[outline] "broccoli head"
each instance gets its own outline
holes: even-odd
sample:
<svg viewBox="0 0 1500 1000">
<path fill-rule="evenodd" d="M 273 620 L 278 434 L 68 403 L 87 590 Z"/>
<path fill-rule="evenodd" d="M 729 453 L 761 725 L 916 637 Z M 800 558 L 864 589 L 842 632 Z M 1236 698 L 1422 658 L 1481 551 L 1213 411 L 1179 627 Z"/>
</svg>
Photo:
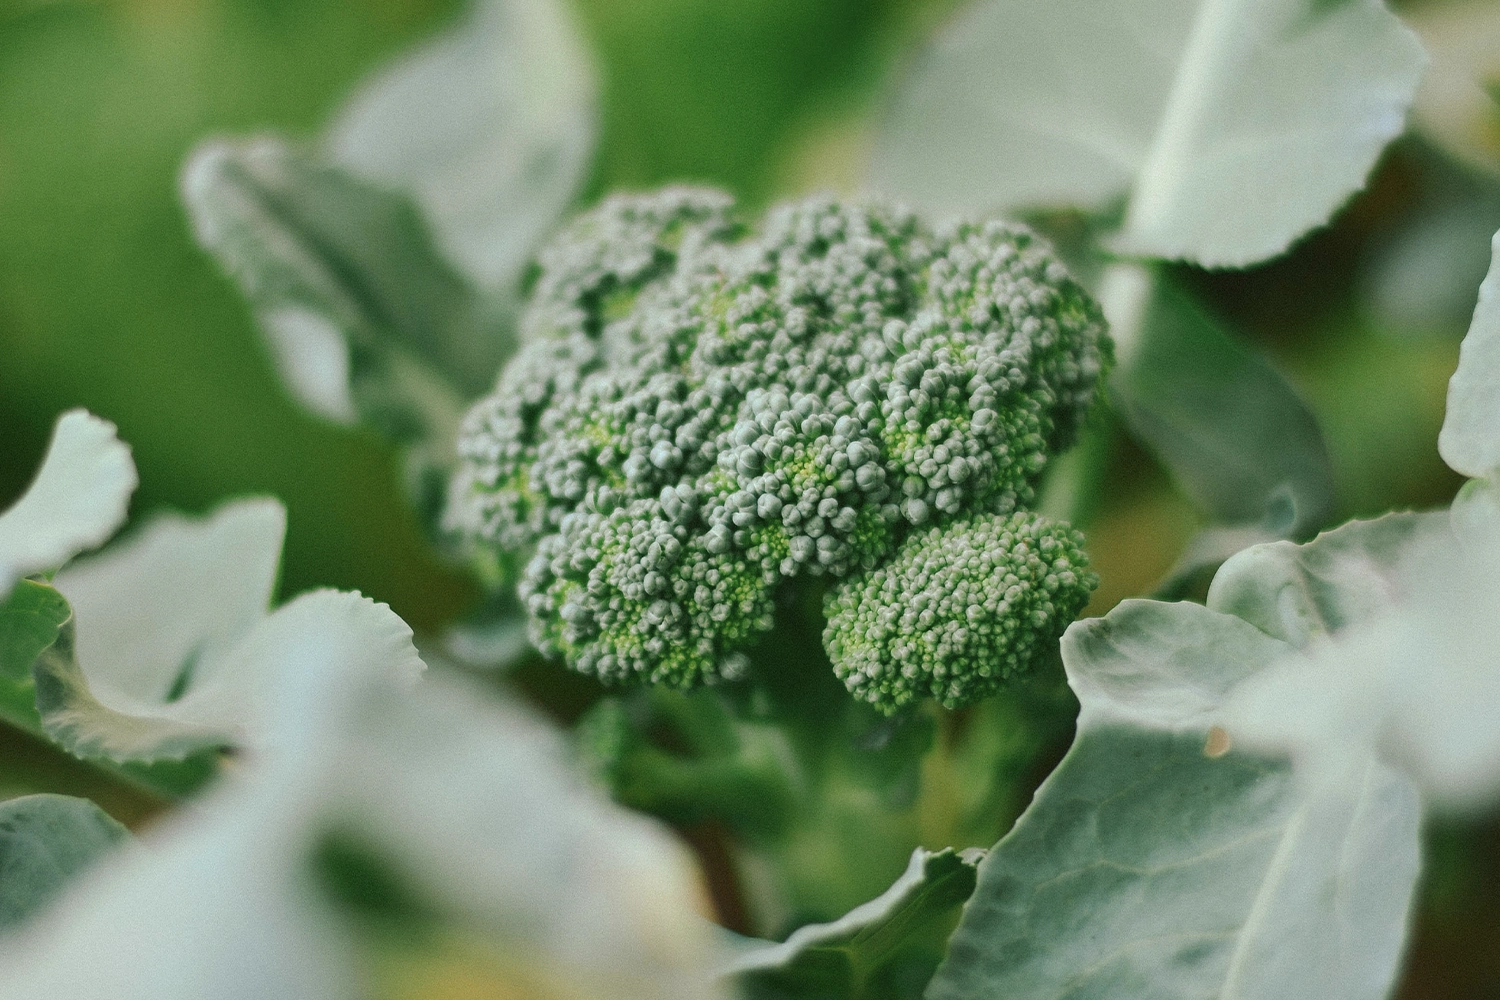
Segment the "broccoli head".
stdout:
<svg viewBox="0 0 1500 1000">
<path fill-rule="evenodd" d="M 925 693 L 951 704 L 993 688 L 1050 646 L 1095 585 L 1074 533 L 1026 512 L 1045 463 L 1077 435 L 1109 353 L 1100 309 L 1039 240 L 1023 229 L 996 221 L 930 229 L 896 206 L 815 198 L 774 207 L 754 228 L 741 221 L 727 195 L 680 187 L 645 196 L 614 196 L 576 221 L 540 254 L 520 350 L 463 424 L 448 521 L 480 548 L 526 556 L 519 584 L 536 646 L 599 678 L 686 686 L 740 675 L 745 649 L 774 623 L 776 591 L 791 578 L 828 580 L 826 648 L 851 691 L 887 710 Z"/>
</svg>

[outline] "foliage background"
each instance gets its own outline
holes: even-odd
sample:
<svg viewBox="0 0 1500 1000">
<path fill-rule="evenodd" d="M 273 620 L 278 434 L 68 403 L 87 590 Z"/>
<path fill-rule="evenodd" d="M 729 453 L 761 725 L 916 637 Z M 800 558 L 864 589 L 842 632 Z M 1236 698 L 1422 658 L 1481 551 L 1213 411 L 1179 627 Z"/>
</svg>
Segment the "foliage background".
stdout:
<svg viewBox="0 0 1500 1000">
<path fill-rule="evenodd" d="M 193 243 L 175 194 L 176 173 L 188 149 L 206 135 L 272 129 L 306 135 L 324 120 L 365 70 L 454 17 L 459 4 L 445 0 L 0 0 L 0 507 L 21 492 L 60 410 L 82 405 L 118 423 L 141 468 L 135 515 L 164 506 L 200 512 L 233 495 L 275 493 L 291 512 L 282 588 L 287 595 L 317 584 L 358 589 L 390 604 L 419 630 L 448 621 L 476 599 L 472 586 L 430 556 L 397 490 L 394 457 L 370 436 L 317 423 L 282 395 L 240 295 Z M 878 111 L 880 93 L 925 32 L 957 5 L 956 0 L 575 0 L 577 15 L 601 62 L 603 131 L 590 193 L 683 180 L 714 182 L 753 202 L 849 181 L 860 163 L 862 122 Z M 1500 217 L 1500 184 L 1451 166 L 1415 138 L 1393 146 L 1364 194 L 1288 256 L 1247 273 L 1187 275 L 1214 308 L 1271 352 L 1313 404 L 1333 450 L 1343 518 L 1447 502 L 1458 483 L 1435 452 L 1446 384 L 1473 301 L 1400 324 L 1379 307 L 1379 262 L 1403 228 L 1441 202 Z M 1490 819 L 1432 829 L 1419 932 L 1402 998 L 1500 997 L 1500 826 Z M 1093 611 L 1151 588 L 1197 525 L 1192 509 L 1144 454 L 1126 449 L 1116 459 L 1089 545 L 1104 582 Z M 154 805 L 105 784 L 54 751 L 17 734 L 0 734 L 0 798 L 42 789 L 88 795 L 131 824 L 146 821 Z M 1482 277 L 1489 248 L 1481 238 L 1451 265 Z"/>
</svg>

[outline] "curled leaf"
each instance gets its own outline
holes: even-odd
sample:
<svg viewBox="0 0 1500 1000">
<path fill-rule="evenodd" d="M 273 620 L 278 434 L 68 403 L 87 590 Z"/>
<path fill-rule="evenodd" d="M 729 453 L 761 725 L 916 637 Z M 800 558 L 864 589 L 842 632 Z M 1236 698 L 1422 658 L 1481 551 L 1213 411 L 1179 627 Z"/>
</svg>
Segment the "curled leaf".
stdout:
<svg viewBox="0 0 1500 1000">
<path fill-rule="evenodd" d="M 72 603 L 75 614 L 33 666 L 38 711 L 47 733 L 75 754 L 126 761 L 174 759 L 219 746 L 260 747 L 277 702 L 297 695 L 276 688 L 286 660 L 316 652 L 359 669 L 414 674 L 421 663 L 401 650 L 410 644 L 410 630 L 388 609 L 356 594 L 328 591 L 311 592 L 268 614 L 285 524 L 285 509 L 275 500 L 255 499 L 228 504 L 207 519 L 160 517 L 133 539 L 58 574 L 57 587 Z"/>
<path fill-rule="evenodd" d="M 115 426 L 82 410 L 71 410 L 58 419 L 43 465 L 25 494 L 0 516 L 0 596 L 6 595 L 19 578 L 38 572 L 56 569 L 81 552 L 99 546 L 114 534 L 125 520 L 127 505 L 139 479 L 128 447 L 117 439 Z"/>
</svg>

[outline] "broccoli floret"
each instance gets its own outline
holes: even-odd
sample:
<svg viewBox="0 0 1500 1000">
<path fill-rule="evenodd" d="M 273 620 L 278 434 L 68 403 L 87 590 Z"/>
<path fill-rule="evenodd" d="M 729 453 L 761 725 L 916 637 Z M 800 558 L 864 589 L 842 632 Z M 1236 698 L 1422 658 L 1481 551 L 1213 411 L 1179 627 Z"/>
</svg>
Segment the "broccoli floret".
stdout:
<svg viewBox="0 0 1500 1000">
<path fill-rule="evenodd" d="M 1050 653 L 1048 647 L 1086 604 L 1099 579 L 1088 569 L 1079 532 L 1024 511 L 1007 515 L 982 514 L 911 534 L 890 560 L 870 572 L 847 579 L 827 595 L 824 641 L 836 673 L 855 696 L 881 707 L 895 708 L 928 695 L 953 709 L 991 693 Z"/>
<path fill-rule="evenodd" d="M 646 196 L 613 197 L 579 219 L 544 251 L 524 327 L 525 345 L 465 421 L 448 520 L 477 545 L 512 553 L 531 552 L 519 584 L 536 646 L 601 679 L 687 686 L 741 675 L 745 648 L 773 624 L 778 585 L 797 577 L 844 581 L 833 606 L 857 592 L 873 599 L 923 551 L 1032 534 L 1055 542 L 995 550 L 983 565 L 1000 581 L 1009 573 L 1033 587 L 1071 575 L 1050 611 L 1023 601 L 970 645 L 975 681 L 938 674 L 933 656 L 912 652 L 903 665 L 932 677 L 872 681 L 859 655 L 835 656 L 846 682 L 886 710 L 926 690 L 950 702 L 991 687 L 1034 648 L 1055 638 L 1091 584 L 1073 536 L 1005 518 L 1028 507 L 1047 459 L 1075 438 L 1109 353 L 1100 308 L 1027 230 L 996 221 L 931 230 L 899 207 L 816 198 L 777 206 L 753 229 L 739 222 L 727 195 L 678 187 Z M 853 604 L 839 614 L 899 624 L 902 618 Z M 966 535 L 956 526 L 992 514 L 1009 534 L 978 520 Z M 953 567 L 965 582 L 979 569 Z"/>
</svg>

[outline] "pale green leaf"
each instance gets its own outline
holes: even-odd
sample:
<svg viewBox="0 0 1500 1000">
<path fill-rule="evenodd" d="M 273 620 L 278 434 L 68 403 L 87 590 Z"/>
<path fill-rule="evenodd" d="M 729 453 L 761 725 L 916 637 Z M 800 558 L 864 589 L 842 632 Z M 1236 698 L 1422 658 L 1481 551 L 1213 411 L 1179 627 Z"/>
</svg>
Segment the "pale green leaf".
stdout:
<svg viewBox="0 0 1500 1000">
<path fill-rule="evenodd" d="M 1122 331 L 1118 365 L 1108 381 L 1111 398 L 1132 432 L 1164 465 L 1184 491 L 1218 523 L 1254 527 L 1276 538 L 1307 532 L 1324 524 L 1335 507 L 1331 461 L 1317 421 L 1298 393 L 1264 357 L 1232 336 L 1166 278 L 1143 273 L 1142 299 L 1126 317 L 1111 316 L 1112 325 Z M 1123 332 L 1128 325 L 1135 331 L 1128 340 Z"/>
<path fill-rule="evenodd" d="M 105 683 L 95 683 L 88 667 L 74 655 L 71 627 L 65 627 L 57 642 L 39 658 L 34 668 L 37 708 L 48 734 L 76 755 L 126 761 L 177 759 L 202 750 L 227 745 L 252 748 L 265 745 L 274 717 L 286 710 L 283 703 L 314 696 L 283 688 L 285 664 L 306 657 L 323 657 L 356 672 L 365 670 L 413 676 L 423 669 L 414 654 L 408 655 L 411 631 L 385 606 L 353 593 L 324 590 L 307 593 L 257 621 L 231 642 L 194 660 L 184 684 L 157 697 L 127 694 Z M 316 697 L 333 697 L 332 692 L 322 691 Z M 93 671 L 107 676 L 107 666 Z"/>
<path fill-rule="evenodd" d="M 368 645 L 315 643 L 286 648 L 277 686 L 297 696 L 280 704 L 272 740 L 196 809 L 154 837 L 150 853 L 111 866 L 72 893 L 0 955 L 0 995 L 19 1000 L 57 996 L 149 1000 L 353 998 L 381 985 L 360 959 L 359 921 L 328 876 L 329 843 L 390 879 L 396 896 L 417 906 L 429 932 L 477 944 L 498 995 L 575 997 L 581 1000 L 710 1000 L 720 994 L 708 979 L 721 960 L 710 926 L 693 912 L 699 894 L 691 860 L 666 830 L 611 805 L 573 774 L 560 736 L 527 713 L 455 678 L 428 677 L 419 684 L 395 683 L 390 671 L 362 669 L 351 657 Z M 408 639 L 400 657 L 414 656 Z"/>
<path fill-rule="evenodd" d="M 285 531 L 286 513 L 281 503 L 269 497 L 230 502 L 203 519 L 162 513 L 106 551 L 73 564 L 57 574 L 53 584 L 74 608 L 75 652 L 90 688 L 101 701 L 126 711 L 173 702 L 213 680 L 224 653 L 268 613 Z"/>
<path fill-rule="evenodd" d="M 181 189 L 199 241 L 239 284 L 254 308 L 287 386 L 306 407 L 345 424 L 361 420 L 404 444 L 428 445 L 433 457 L 450 446 L 466 399 L 486 389 L 511 347 L 504 320 L 438 255 L 414 206 L 404 197 L 366 184 L 271 136 L 240 141 L 212 141 L 198 148 L 184 169 Z"/>
<path fill-rule="evenodd" d="M 1461 346 L 1459 365 L 1450 382 L 1445 420 L 1439 438 L 1439 450 L 1445 462 L 1456 471 L 1473 478 L 1488 478 L 1500 471 L 1500 232 L 1492 240 L 1492 263 L 1488 274 L 1480 286 L 1478 301 L 1470 328 Z"/>
<path fill-rule="evenodd" d="M 1177 731 L 1186 727 L 1206 732 L 1225 696 L 1240 682 L 1289 652 L 1287 645 L 1237 618 L 1191 604 L 1126 599 L 1104 618 L 1075 623 L 1062 637 L 1062 650 L 1069 681 L 1081 704 L 1080 726 L 1104 721 L 1154 730 Z"/>
<path fill-rule="evenodd" d="M 1408 587 L 1401 577 L 1401 559 L 1416 540 L 1448 533 L 1448 516 L 1443 512 L 1428 514 L 1396 513 L 1369 521 L 1352 521 L 1303 545 L 1282 541 L 1254 546 L 1234 555 L 1222 565 L 1209 590 L 1207 606 L 1242 618 L 1267 633 L 1300 648 L 1354 625 L 1367 624 L 1393 611 Z"/>
<path fill-rule="evenodd" d="M 596 90 L 590 57 L 572 22 L 568 5 L 552 0 L 480 0 L 461 24 L 377 73 L 356 94 L 330 127 L 325 146 L 332 161 L 358 177 L 414 195 L 443 250 L 475 281 L 486 287 L 511 291 L 536 245 L 556 224 L 587 175 L 596 131 Z"/>
<path fill-rule="evenodd" d="M 951 850 L 932 852 L 917 848 L 906 870 L 887 892 L 830 923 L 803 926 L 782 943 L 755 942 L 732 963 L 727 974 L 746 998 L 820 997 L 829 1000 L 914 996 L 923 987 L 943 955 L 945 939 L 974 888 L 976 856 Z"/>
<path fill-rule="evenodd" d="M 1288 629 L 1316 622 L 1306 657 L 1278 665 L 1240 686 L 1226 705 L 1220 722 L 1236 745 L 1291 756 L 1308 782 L 1328 784 L 1342 779 L 1353 763 L 1374 755 L 1410 775 L 1433 805 L 1463 808 L 1488 805 L 1500 797 L 1500 727 L 1493 707 L 1500 702 L 1500 669 L 1495 658 L 1500 629 L 1493 607 L 1500 594 L 1500 537 L 1493 522 L 1485 532 L 1459 535 L 1446 530 L 1446 518 L 1441 514 L 1405 516 L 1415 526 L 1404 538 L 1393 531 L 1404 523 L 1394 517 L 1350 527 L 1339 550 L 1314 549 L 1309 559 L 1268 558 L 1249 564 L 1257 573 L 1242 579 L 1243 590 L 1256 583 L 1266 591 L 1259 600 L 1241 601 L 1255 611 L 1279 604 Z M 1278 574 L 1287 582 L 1275 591 Z"/>
<path fill-rule="evenodd" d="M 1418 802 L 1409 782 L 1369 758 L 1341 785 L 1314 788 L 1295 780 L 1289 766 L 1213 745 L 1209 721 L 1227 690 L 1291 649 L 1234 618 L 1196 605 L 1132 602 L 1103 619 L 1076 623 L 1064 639 L 1065 664 L 1082 703 L 1078 740 L 1014 828 L 980 865 L 978 884 L 928 994 L 929 1000 L 998 996 L 1011 1000 L 1216 1000 L 1227 996 L 1381 1000 L 1396 970 L 1418 867 Z"/>
<path fill-rule="evenodd" d="M 138 481 L 129 448 L 117 439 L 115 426 L 82 410 L 71 410 L 59 417 L 43 464 L 32 484 L 17 502 L 0 516 L 0 597 L 6 594 L 20 577 L 56 569 L 81 552 L 98 546 L 114 534 L 125 520 L 128 503 Z"/>
<path fill-rule="evenodd" d="M 30 919 L 85 870 L 130 839 L 127 830 L 90 801 L 51 793 L 15 798 L 0 804 L 0 930 L 9 930 Z"/>
<path fill-rule="evenodd" d="M 1124 223 L 1114 242 L 1123 253 L 1194 261 L 1207 266 L 1243 266 L 1276 255 L 1298 236 L 1322 222 L 1362 184 L 1382 147 L 1399 132 L 1426 59 L 1416 38 L 1377 0 L 1071 0 L 1042 4 L 1021 0 L 981 0 L 945 30 L 902 89 L 877 140 L 872 181 L 876 187 L 936 212 L 965 214 L 1055 206 L 1098 208 L 1126 199 Z"/>
</svg>

